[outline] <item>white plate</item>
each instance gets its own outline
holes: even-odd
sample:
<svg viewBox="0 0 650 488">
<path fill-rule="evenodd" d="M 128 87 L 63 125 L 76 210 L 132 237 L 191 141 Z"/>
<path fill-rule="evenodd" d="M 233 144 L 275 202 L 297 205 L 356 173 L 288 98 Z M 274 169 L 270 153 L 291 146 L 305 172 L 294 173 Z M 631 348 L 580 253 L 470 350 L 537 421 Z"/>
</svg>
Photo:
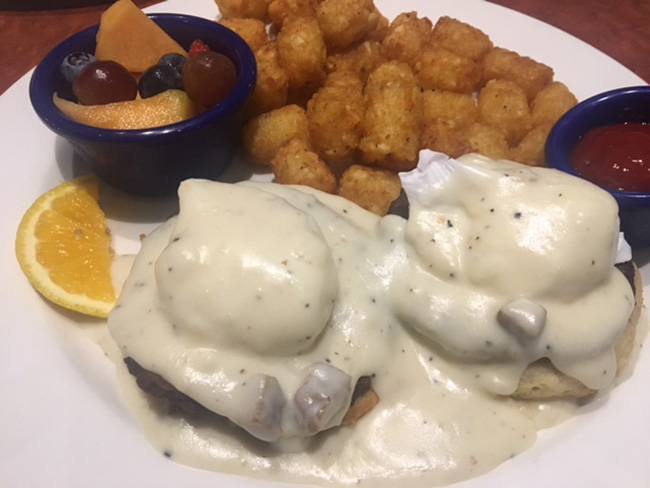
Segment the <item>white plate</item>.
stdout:
<svg viewBox="0 0 650 488">
<path fill-rule="evenodd" d="M 4 487 L 175 487 L 235 486 L 239 488 L 278 486 L 265 482 L 198 471 L 174 464 L 151 448 L 120 401 L 113 376 L 113 366 L 79 328 L 75 317 L 48 304 L 32 289 L 16 264 L 13 248 L 16 228 L 24 211 L 39 195 L 80 171 L 69 147 L 45 128 L 35 116 L 28 101 L 28 74 L 0 97 L 0 147 L 2 155 L 0 179 L 4 187 L 0 194 L 0 228 L 4 229 L 0 244 L 1 277 L 0 282 L 0 484 Z M 650 462 L 646 459 L 650 448 L 650 355 L 645 351 L 640 358 L 633 376 L 605 399 L 585 406 L 576 417 L 558 427 L 542 433 L 534 447 L 485 476 L 456 485 L 463 488 L 488 487 L 512 488 L 571 487 L 647 487 L 650 482 Z M 554 67 L 557 79 L 566 83 L 580 99 L 614 87 L 644 84 L 642 80 L 616 62 L 586 44 L 554 28 L 504 8 L 476 0 L 410 0 L 407 4 L 385 0 L 376 3 L 389 18 L 404 10 L 414 10 L 435 20 L 442 14 L 458 18 L 485 30 L 497 45 L 512 49 Z M 213 0 L 175 0 L 153 7 L 152 11 L 184 12 L 214 19 L 217 13 Z M 143 227 L 139 222 L 120 226 L 117 231 L 136 235 Z M 643 267 L 645 282 L 650 283 L 650 266 Z M 118 247 L 129 248 L 129 238 L 118 241 Z M 648 256 L 639 255 L 644 264 Z"/>
</svg>

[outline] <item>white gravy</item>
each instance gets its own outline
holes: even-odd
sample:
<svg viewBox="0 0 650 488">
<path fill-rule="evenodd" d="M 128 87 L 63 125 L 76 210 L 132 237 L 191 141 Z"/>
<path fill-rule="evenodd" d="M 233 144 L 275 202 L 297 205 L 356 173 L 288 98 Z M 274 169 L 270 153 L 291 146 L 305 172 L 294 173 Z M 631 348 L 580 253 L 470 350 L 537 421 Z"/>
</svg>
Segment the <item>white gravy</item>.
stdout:
<svg viewBox="0 0 650 488">
<path fill-rule="evenodd" d="M 261 441 L 221 417 L 206 415 L 192 421 L 164 414 L 137 386 L 122 364 L 117 365 L 125 396 L 155 448 L 177 462 L 206 469 L 286 481 L 393 486 L 396 479 L 408 480 L 410 486 L 443 485 L 481 474 L 533 445 L 537 431 L 566 419 L 575 409 L 573 402 L 528 403 L 508 399 L 528 363 L 548 356 L 558 369 L 597 389 L 610 385 L 616 370 L 612 344 L 625 326 L 635 300 L 626 279 L 613 267 L 618 235 L 617 206 L 611 197 L 591 184 L 554 171 L 464 156 L 461 163 L 424 151 L 417 173 L 402 176 L 410 202 L 410 218 L 375 216 L 340 198 L 306 188 L 247 182 L 233 185 L 191 179 L 180 186 L 180 213 L 145 239 L 109 322 L 109 329 L 122 352 L 200 403 L 269 442 Z M 317 363 L 336 367 L 353 380 L 368 374 L 381 402 L 354 426 L 338 427 L 352 391 L 341 386 L 344 408 L 334 408 L 323 421 L 321 433 L 312 437 L 293 398 L 311 369 Z M 546 318 L 525 331 L 508 329 L 497 317 L 503 305 L 522 299 L 531 306 L 514 310 L 537 318 L 541 306 Z M 275 399 L 269 406 L 273 429 L 250 424 L 249 410 L 267 394 Z M 273 378 L 273 388 L 259 378 Z"/>
</svg>

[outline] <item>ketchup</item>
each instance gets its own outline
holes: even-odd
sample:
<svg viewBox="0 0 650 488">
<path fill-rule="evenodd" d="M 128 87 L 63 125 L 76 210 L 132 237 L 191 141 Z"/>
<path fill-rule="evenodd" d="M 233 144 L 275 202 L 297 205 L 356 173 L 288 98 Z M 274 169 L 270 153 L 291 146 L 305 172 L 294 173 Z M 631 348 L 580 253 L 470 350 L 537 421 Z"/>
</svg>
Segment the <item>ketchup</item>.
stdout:
<svg viewBox="0 0 650 488">
<path fill-rule="evenodd" d="M 579 141 L 572 154 L 572 164 L 579 175 L 588 180 L 599 185 L 610 189 L 632 191 L 650 191 L 650 125 L 638 124 L 621 124 L 593 128 Z"/>
</svg>

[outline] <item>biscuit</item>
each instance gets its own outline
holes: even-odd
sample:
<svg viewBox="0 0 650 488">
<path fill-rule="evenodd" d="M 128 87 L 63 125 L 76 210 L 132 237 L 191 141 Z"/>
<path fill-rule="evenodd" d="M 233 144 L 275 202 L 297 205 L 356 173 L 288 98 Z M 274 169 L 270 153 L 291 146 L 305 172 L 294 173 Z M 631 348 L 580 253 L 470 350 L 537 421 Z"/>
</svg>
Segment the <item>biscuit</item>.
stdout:
<svg viewBox="0 0 650 488">
<path fill-rule="evenodd" d="M 557 370 L 548 359 L 544 358 L 529 365 L 523 374 L 516 390 L 511 396 L 516 399 L 529 400 L 545 400 L 561 398 L 583 398 L 595 394 L 596 390 L 589 388 L 577 380 Z M 636 336 L 637 324 L 640 317 L 643 304 L 643 291 L 640 273 L 637 267 L 630 262 L 633 267 L 633 273 L 624 273 L 630 281 L 635 293 L 635 306 L 629 318 L 628 323 L 617 341 L 615 348 L 617 363 L 617 374 L 621 373 L 628 364 L 633 348 Z"/>
</svg>

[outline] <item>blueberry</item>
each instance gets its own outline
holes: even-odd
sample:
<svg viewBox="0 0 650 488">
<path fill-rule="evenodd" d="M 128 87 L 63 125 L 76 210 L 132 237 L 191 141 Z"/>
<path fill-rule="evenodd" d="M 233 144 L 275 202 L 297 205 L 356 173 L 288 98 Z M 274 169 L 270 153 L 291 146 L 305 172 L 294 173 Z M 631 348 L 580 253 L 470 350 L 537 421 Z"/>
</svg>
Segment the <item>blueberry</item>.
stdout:
<svg viewBox="0 0 650 488">
<path fill-rule="evenodd" d="M 182 89 L 182 78 L 180 73 L 174 68 L 168 65 L 154 65 L 146 70 L 142 75 L 138 83 L 138 90 L 142 98 L 148 98 L 158 94 L 169 89 Z"/>
<path fill-rule="evenodd" d="M 64 79 L 70 83 L 72 83 L 79 74 L 87 65 L 96 60 L 95 56 L 86 52 L 72 52 L 63 61 L 60 66 L 60 72 Z"/>
<path fill-rule="evenodd" d="M 184 55 L 176 53 L 170 53 L 162 56 L 158 62 L 159 65 L 168 65 L 174 67 L 180 74 L 182 71 L 182 69 L 187 59 Z"/>
</svg>

